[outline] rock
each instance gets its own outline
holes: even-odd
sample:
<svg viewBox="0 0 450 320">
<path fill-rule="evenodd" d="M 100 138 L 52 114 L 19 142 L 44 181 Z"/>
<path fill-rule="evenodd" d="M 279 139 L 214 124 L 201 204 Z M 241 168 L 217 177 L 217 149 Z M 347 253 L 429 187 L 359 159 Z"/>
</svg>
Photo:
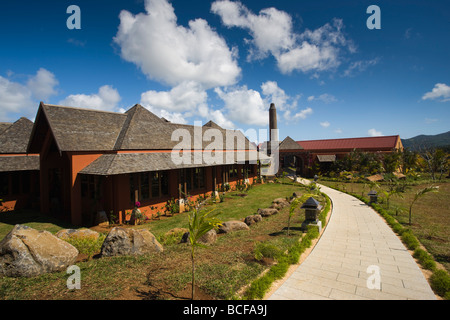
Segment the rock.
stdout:
<svg viewBox="0 0 450 320">
<path fill-rule="evenodd" d="M 289 206 L 289 202 L 284 198 L 278 198 L 274 200 L 273 201 L 271 207 L 272 208 L 276 208 L 274 209 L 280 210 L 287 206 Z"/>
<path fill-rule="evenodd" d="M 65 241 L 58 238 L 47 231 L 39 231 L 23 225 L 16 225 L 5 237 L 0 243 L 0 274 L 11 277 L 31 277 L 47 273 L 65 270 L 69 266 L 74 264 L 79 252 L 75 247 Z"/>
<path fill-rule="evenodd" d="M 258 209 L 257 214 L 261 215 L 263 217 L 271 216 L 271 215 L 279 213 L 277 212 L 279 211 L 275 208 L 267 208 L 265 209 Z"/>
<path fill-rule="evenodd" d="M 249 230 L 249 229 L 248 225 L 244 222 L 242 221 L 233 220 L 222 223 L 222 224 L 219 228 L 219 233 L 229 233 L 234 231 L 243 230 Z"/>
<path fill-rule="evenodd" d="M 212 229 L 205 234 L 199 239 L 199 242 L 205 244 L 210 244 L 214 243 L 217 239 L 217 234 L 216 230 Z M 180 243 L 188 243 L 189 241 L 189 237 L 190 233 L 188 232 L 186 232 L 182 237 Z"/>
<path fill-rule="evenodd" d="M 246 217 L 244 221 L 248 226 L 249 226 L 256 223 L 261 221 L 262 220 L 262 216 L 259 214 L 255 214 L 257 215 L 251 215 Z"/>
<path fill-rule="evenodd" d="M 109 226 L 109 221 L 105 211 L 100 211 L 96 213 L 94 223 L 95 226 Z"/>
<path fill-rule="evenodd" d="M 70 238 L 77 238 L 82 239 L 89 238 L 94 240 L 98 239 L 100 235 L 98 232 L 88 229 L 64 229 L 59 231 L 54 235 L 62 240 L 66 240 Z"/>
<path fill-rule="evenodd" d="M 141 255 L 153 253 L 162 252 L 163 248 L 152 233 L 146 229 L 132 229 L 115 227 L 108 234 L 102 246 L 101 251 L 101 256 L 135 255 Z"/>
</svg>

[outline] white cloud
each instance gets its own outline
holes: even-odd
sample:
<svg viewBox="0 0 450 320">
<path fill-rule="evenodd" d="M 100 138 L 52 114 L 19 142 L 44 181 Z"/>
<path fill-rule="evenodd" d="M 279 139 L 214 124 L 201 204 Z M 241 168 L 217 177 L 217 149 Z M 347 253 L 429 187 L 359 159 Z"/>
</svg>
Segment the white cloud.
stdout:
<svg viewBox="0 0 450 320">
<path fill-rule="evenodd" d="M 363 72 L 364 71 L 371 66 L 377 65 L 380 59 L 378 58 L 373 58 L 375 59 L 367 60 L 363 60 L 352 62 L 349 66 L 344 72 L 343 76 L 353 76 L 357 73 Z"/>
<path fill-rule="evenodd" d="M 327 121 L 323 121 L 325 122 L 320 122 L 320 125 L 325 128 L 328 128 L 330 125 L 331 124 Z"/>
<path fill-rule="evenodd" d="M 141 104 L 152 108 L 153 109 L 163 109 L 172 112 L 179 112 L 194 111 L 203 106 L 206 106 L 207 94 L 198 83 L 191 81 L 189 82 L 184 82 L 168 91 L 158 91 L 150 90 L 141 94 Z"/>
<path fill-rule="evenodd" d="M 47 100 L 50 96 L 58 94 L 57 93 L 56 87 L 59 83 L 54 74 L 51 72 L 43 68 L 41 68 L 37 71 L 36 75 L 31 77 L 28 81 L 27 86 L 31 91 L 36 98 L 40 100 Z"/>
<path fill-rule="evenodd" d="M 294 115 L 293 118 L 296 119 L 300 118 L 301 119 L 306 119 L 307 116 L 312 114 L 313 113 L 313 109 L 309 107 L 303 110 L 302 110 Z"/>
<path fill-rule="evenodd" d="M 437 83 L 430 93 L 429 91 L 423 95 L 422 100 L 423 100 L 432 99 L 430 100 L 440 99 L 441 102 L 445 102 L 450 101 L 450 86 L 447 85 L 443 83 Z"/>
<path fill-rule="evenodd" d="M 23 112 L 28 109 L 30 109 L 34 106 L 36 109 L 37 105 L 33 101 L 31 97 L 31 91 L 26 87 L 18 83 L 9 80 L 1 76 L 0 77 L 0 121 L 14 121 L 18 119 L 11 119 L 9 113 L 16 113 Z"/>
<path fill-rule="evenodd" d="M 85 94 L 73 94 L 68 96 L 64 99 L 58 103 L 62 105 L 76 107 L 93 109 L 107 111 L 116 111 L 117 105 L 121 99 L 118 91 L 109 85 L 105 85 L 100 87 L 97 93 L 87 95 Z"/>
<path fill-rule="evenodd" d="M 122 58 L 135 64 L 150 78 L 175 86 L 187 81 L 196 81 L 206 89 L 215 87 L 235 84 L 241 72 L 236 60 L 236 51 L 228 47 L 224 39 L 220 36 L 202 19 L 190 20 L 187 28 L 177 24 L 177 19 L 172 6 L 167 0 L 146 0 L 145 5 L 146 12 L 135 15 L 123 9 L 119 16 L 120 20 L 119 30 L 113 40 L 120 46 Z"/>
<path fill-rule="evenodd" d="M 375 137 L 376 136 L 383 136 L 382 132 L 375 130 L 377 129 L 371 128 L 373 129 L 369 129 L 368 132 L 369 136 Z"/>
<path fill-rule="evenodd" d="M 25 85 L 0 76 L 0 120 L 7 121 L 13 121 L 17 120 L 17 117 L 23 116 L 32 117 L 36 112 L 39 100 L 46 100 L 51 96 L 57 93 L 56 87 L 58 82 L 54 74 L 44 68 L 40 68 L 35 75 L 29 76 L 29 79 Z M 14 76 L 13 72 L 9 71 L 7 76 Z M 16 114 L 15 118 L 11 118 L 12 114 Z"/>
<path fill-rule="evenodd" d="M 268 114 L 268 108 L 261 96 L 259 92 L 248 88 L 245 86 L 230 89 L 228 88 L 224 90 L 218 88 L 214 89 L 217 94 L 224 102 L 227 113 L 227 117 L 232 120 L 250 125 L 263 126 L 267 126 L 269 117 Z"/>
<path fill-rule="evenodd" d="M 306 99 L 310 102 L 316 100 L 316 101 L 320 101 L 327 104 L 329 103 L 336 102 L 338 101 L 335 96 L 334 96 L 330 94 L 325 93 L 317 97 L 314 96 L 310 96 Z"/>
<path fill-rule="evenodd" d="M 306 30 L 300 34 L 294 33 L 292 25 L 292 18 L 288 13 L 272 8 L 262 9 L 257 16 L 246 8 L 242 3 L 225 0 L 220 0 L 213 3 L 211 8 L 212 12 L 220 16 L 224 25 L 228 27 L 238 27 L 248 30 L 252 38 L 246 41 L 252 45 L 249 51 L 248 60 L 264 58 L 270 54 L 274 56 L 281 72 L 287 74 L 297 70 L 302 72 L 330 70 L 340 65 L 340 53 L 343 47 L 351 52 L 355 52 L 355 47 L 352 41 L 347 39 L 343 32 L 343 22 L 339 19 L 333 19 L 332 24 L 328 23 L 312 31 Z"/>
</svg>

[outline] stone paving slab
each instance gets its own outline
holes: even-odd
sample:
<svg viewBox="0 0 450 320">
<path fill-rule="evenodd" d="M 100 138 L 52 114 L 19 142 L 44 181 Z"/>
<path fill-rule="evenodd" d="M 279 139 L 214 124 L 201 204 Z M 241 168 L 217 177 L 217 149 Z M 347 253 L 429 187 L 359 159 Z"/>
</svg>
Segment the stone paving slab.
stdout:
<svg viewBox="0 0 450 320">
<path fill-rule="evenodd" d="M 329 221 L 321 237 L 312 251 L 306 259 L 290 276 L 268 299 L 273 300 L 317 300 L 321 299 L 348 300 L 368 299 L 383 300 L 402 300 L 406 299 L 425 300 L 436 300 L 436 297 L 419 267 L 399 238 L 379 215 L 371 208 L 356 198 L 325 186 L 321 186 L 321 191 L 329 196 L 333 204 L 333 210 Z M 375 281 L 378 274 L 379 282 Z"/>
</svg>

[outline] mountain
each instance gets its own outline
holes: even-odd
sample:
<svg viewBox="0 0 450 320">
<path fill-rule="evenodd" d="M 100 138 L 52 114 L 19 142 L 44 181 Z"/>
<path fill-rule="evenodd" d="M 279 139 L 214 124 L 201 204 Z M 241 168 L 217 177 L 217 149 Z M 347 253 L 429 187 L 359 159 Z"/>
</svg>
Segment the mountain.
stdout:
<svg viewBox="0 0 450 320">
<path fill-rule="evenodd" d="M 403 147 L 413 150 L 417 150 L 425 148 L 429 148 L 433 147 L 445 149 L 446 150 L 450 150 L 450 131 L 435 135 L 419 135 L 415 137 L 408 139 L 402 139 Z"/>
</svg>

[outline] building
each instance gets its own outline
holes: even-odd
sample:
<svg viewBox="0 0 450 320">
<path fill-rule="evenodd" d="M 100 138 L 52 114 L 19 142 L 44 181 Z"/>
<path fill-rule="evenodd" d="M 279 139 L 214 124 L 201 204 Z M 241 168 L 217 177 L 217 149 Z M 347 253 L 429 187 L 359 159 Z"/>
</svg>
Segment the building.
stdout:
<svg viewBox="0 0 450 320">
<path fill-rule="evenodd" d="M 40 183 L 40 207 L 42 213 L 50 213 L 67 219 L 76 225 L 90 225 L 98 212 L 112 213 L 123 217 L 133 209 L 136 202 L 140 202 L 140 210 L 149 217 L 158 212 L 162 212 L 168 201 L 190 197 L 208 196 L 217 191 L 227 184 L 232 186 L 238 183 L 252 183 L 258 173 L 257 161 L 261 156 L 256 149 L 240 131 L 226 130 L 211 121 L 202 126 L 196 126 L 176 124 L 158 117 L 138 104 L 134 106 L 124 113 L 117 113 L 45 104 L 41 102 L 37 114 L 27 149 L 28 153 L 39 153 Z"/>
<path fill-rule="evenodd" d="M 274 142 L 278 145 L 279 172 L 288 167 L 295 168 L 297 174 L 305 176 L 312 176 L 312 167 L 316 164 L 325 169 L 337 160 L 343 158 L 350 153 L 355 150 L 363 152 L 382 153 L 389 153 L 395 150 L 403 150 L 403 146 L 399 135 L 390 136 L 370 137 L 319 140 L 297 141 L 288 136 L 282 141 L 278 143 L 278 136 L 272 133 L 277 131 L 276 114 L 276 109 L 274 104 L 272 104 L 269 111 L 270 120 L 269 127 L 271 134 L 270 143 L 264 143 L 260 145 L 260 150 L 267 150 L 274 149 Z"/>
<path fill-rule="evenodd" d="M 25 118 L 21 118 L 13 123 L 0 123 L 0 200 L 0 212 L 5 211 L 10 211 L 38 205 L 39 189 L 39 154 L 27 154 L 26 150 L 33 125 L 33 122 Z"/>
<path fill-rule="evenodd" d="M 319 164 L 323 168 L 339 159 L 343 158 L 350 153 L 355 150 L 363 152 L 380 153 L 389 153 L 395 150 L 403 150 L 403 146 L 399 135 L 391 136 L 367 137 L 354 138 L 334 139 L 299 141 L 295 141 L 288 136 L 280 145 L 280 160 L 281 166 L 294 166 L 301 175 L 310 175 L 310 169 L 315 163 Z"/>
</svg>

